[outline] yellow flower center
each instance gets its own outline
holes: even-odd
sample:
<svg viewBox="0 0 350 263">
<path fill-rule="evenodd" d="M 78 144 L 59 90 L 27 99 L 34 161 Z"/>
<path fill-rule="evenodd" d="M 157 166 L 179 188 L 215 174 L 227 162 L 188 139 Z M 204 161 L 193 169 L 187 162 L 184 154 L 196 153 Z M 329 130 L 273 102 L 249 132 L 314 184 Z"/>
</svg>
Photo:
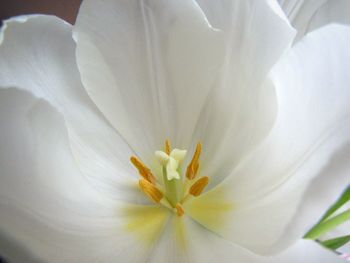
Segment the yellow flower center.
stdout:
<svg viewBox="0 0 350 263">
<path fill-rule="evenodd" d="M 202 149 L 201 143 L 198 143 L 193 157 L 186 170 L 185 176 L 182 176 L 181 167 L 187 153 L 187 150 L 171 149 L 171 145 L 169 140 L 165 140 L 165 151 L 156 151 L 155 155 L 162 168 L 162 180 L 157 179 L 149 167 L 147 167 L 137 156 L 132 156 L 130 159 L 132 163 L 137 169 L 142 178 L 139 182 L 140 189 L 154 202 L 162 205 L 171 210 L 179 216 L 184 215 L 185 211 L 183 207 L 183 204 L 190 199 L 198 196 L 202 193 L 209 182 L 209 177 L 198 177 L 198 173 L 200 164 L 199 160 Z"/>
</svg>

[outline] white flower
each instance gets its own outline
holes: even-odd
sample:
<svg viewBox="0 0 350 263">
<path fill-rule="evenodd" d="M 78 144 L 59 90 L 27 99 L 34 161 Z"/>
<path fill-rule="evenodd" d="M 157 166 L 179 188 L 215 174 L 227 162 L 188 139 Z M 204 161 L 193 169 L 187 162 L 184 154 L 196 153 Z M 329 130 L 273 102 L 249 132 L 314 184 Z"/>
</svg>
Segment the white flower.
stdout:
<svg viewBox="0 0 350 263">
<path fill-rule="evenodd" d="M 282 0 L 278 0 L 293 26 L 297 29 L 297 35 L 295 38 L 295 42 L 301 39 L 304 35 L 317 29 L 323 26 L 331 23 L 350 24 L 350 17 L 349 12 L 350 8 L 350 4 L 349 0 Z"/>
<path fill-rule="evenodd" d="M 291 48 L 295 32 L 275 1 L 263 0 L 202 1 L 140 0 L 85 0 L 82 5 L 74 28 L 55 17 L 39 15 L 13 18 L 5 23 L 0 39 L 0 115 L 1 126 L 0 147 L 0 253 L 16 262 L 28 262 L 30 256 L 47 262 L 334 262 L 339 258 L 315 243 L 300 239 L 336 198 L 348 181 L 350 125 L 350 73 L 350 30 L 347 26 L 333 25 L 317 29 Z M 188 151 L 186 159 L 182 160 L 185 152 L 171 152 L 170 144 L 162 145 L 169 138 L 173 146 Z M 157 153 L 161 166 L 153 154 Z"/>
</svg>

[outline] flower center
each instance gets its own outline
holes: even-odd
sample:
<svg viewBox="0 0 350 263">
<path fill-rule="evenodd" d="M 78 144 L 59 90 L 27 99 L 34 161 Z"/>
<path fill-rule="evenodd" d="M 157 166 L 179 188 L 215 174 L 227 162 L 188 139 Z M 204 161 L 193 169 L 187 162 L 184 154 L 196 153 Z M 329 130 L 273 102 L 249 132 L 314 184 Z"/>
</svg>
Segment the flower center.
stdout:
<svg viewBox="0 0 350 263">
<path fill-rule="evenodd" d="M 188 200 L 201 194 L 209 182 L 209 177 L 198 177 L 199 165 L 200 167 L 199 158 L 203 147 L 198 143 L 193 157 L 186 170 L 185 176 L 182 175 L 182 164 L 188 151 L 177 149 L 171 149 L 171 145 L 169 140 L 165 140 L 165 151 L 156 151 L 155 155 L 161 166 L 161 171 L 162 175 L 158 180 L 149 167 L 147 167 L 137 156 L 132 156 L 130 159 L 132 163 L 137 169 L 142 178 L 139 182 L 140 189 L 153 201 L 166 207 L 174 212 L 179 216 L 184 215 L 185 211 L 183 205 Z"/>
</svg>

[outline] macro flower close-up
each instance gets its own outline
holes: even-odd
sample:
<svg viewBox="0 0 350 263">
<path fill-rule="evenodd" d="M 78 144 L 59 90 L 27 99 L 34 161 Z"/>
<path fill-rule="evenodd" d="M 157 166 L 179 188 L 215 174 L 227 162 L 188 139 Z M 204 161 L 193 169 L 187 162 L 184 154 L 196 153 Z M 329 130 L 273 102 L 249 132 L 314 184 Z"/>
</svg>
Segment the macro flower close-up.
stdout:
<svg viewBox="0 0 350 263">
<path fill-rule="evenodd" d="M 83 0 L 74 26 L 56 16 L 40 14 L 16 16 L 4 21 L 0 35 L 0 255 L 10 262 L 195 262 L 291 263 L 298 262 L 345 262 L 336 249 L 350 240 L 349 236 L 330 242 L 326 235 L 350 219 L 350 209 L 334 212 L 349 200 L 350 162 L 350 0 L 279 0 Z"/>
</svg>

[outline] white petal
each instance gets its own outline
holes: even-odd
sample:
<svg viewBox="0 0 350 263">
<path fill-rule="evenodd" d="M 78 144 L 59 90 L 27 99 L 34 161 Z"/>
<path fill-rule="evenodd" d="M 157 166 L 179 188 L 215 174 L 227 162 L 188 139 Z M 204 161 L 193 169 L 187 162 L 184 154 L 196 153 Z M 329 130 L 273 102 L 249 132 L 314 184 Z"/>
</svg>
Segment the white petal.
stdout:
<svg viewBox="0 0 350 263">
<path fill-rule="evenodd" d="M 163 211 L 164 214 L 151 212 L 153 216 L 147 215 L 146 209 L 159 209 L 159 207 L 155 208 L 145 207 L 135 207 L 131 213 L 116 212 L 113 218 L 100 217 L 93 221 L 89 217 L 87 221 L 92 221 L 88 227 L 81 217 L 79 225 L 67 223 L 46 222 L 27 214 L 22 210 L 12 209 L 4 210 L 7 208 L 0 205 L 1 213 L 1 219 L 6 219 L 6 230 L 16 241 L 5 239 L 9 237 L 2 234 L 0 238 L 0 253 L 5 256 L 12 262 L 22 262 L 24 261 L 15 261 L 19 256 L 33 258 L 38 258 L 43 261 L 36 260 L 33 262 L 65 262 L 69 263 L 82 262 L 94 263 L 99 262 L 114 263 L 117 259 L 123 262 L 132 262 L 143 263 L 152 251 L 155 242 L 159 240 L 159 235 L 162 231 L 167 220 L 168 211 Z M 13 251 L 7 250 L 9 242 L 11 244 Z M 117 210 L 122 207 L 116 206 Z M 18 245 L 19 241 L 23 248 Z M 24 262 L 32 262 L 26 260 Z"/>
<path fill-rule="evenodd" d="M 98 218 L 102 216 L 107 218 L 114 214 L 112 202 L 100 196 L 96 191 L 92 189 L 78 170 L 72 157 L 67 139 L 67 134 L 62 117 L 45 103 L 41 102 L 24 92 L 13 89 L 2 90 L 0 92 L 0 121 L 2 125 L 2 131 L 0 141 L 0 165 L 1 169 L 0 198 L 0 227 L 2 231 L 19 240 L 38 256 L 51 254 L 55 246 L 61 246 L 67 251 L 67 257 L 72 256 L 76 252 L 69 253 L 69 247 L 73 245 L 73 239 L 85 238 L 92 233 L 82 233 L 83 229 L 90 228 L 93 232 L 104 221 Z M 48 248 L 49 244 L 40 244 L 40 238 L 45 239 L 50 237 L 45 234 L 58 232 L 51 242 L 52 248 Z M 72 233 L 65 237 L 67 242 L 62 244 L 57 241 L 67 232 Z M 27 231 L 34 234 L 26 236 Z"/>
<path fill-rule="evenodd" d="M 29 194 L 38 192 L 51 193 L 57 195 L 55 202 L 61 203 L 59 199 L 68 200 L 73 204 L 75 203 L 85 205 L 87 201 L 91 201 L 96 197 L 95 201 L 90 204 L 92 205 L 99 200 L 98 195 L 94 194 L 89 187 L 85 179 L 77 168 L 71 153 L 65 125 L 61 115 L 56 112 L 53 108 L 46 103 L 33 97 L 26 92 L 15 89 L 0 89 L 0 104 L 1 108 L 0 113 L 2 127 L 1 140 L 1 159 L 1 193 L 3 197 L 21 201 L 38 206 L 43 206 L 50 205 L 49 200 L 33 200 L 23 197 Z M 53 212 L 61 213 L 56 208 Z"/>
<path fill-rule="evenodd" d="M 261 260 L 261 262 L 270 263 L 281 263 L 281 262 L 285 263 L 306 262 L 318 262 L 335 263 L 339 262 L 340 263 L 344 263 L 344 259 L 335 253 L 331 251 L 326 249 L 320 245 L 313 241 L 303 240 L 299 240 L 294 244 L 290 247 L 278 255 L 265 258 L 264 260 Z"/>
<path fill-rule="evenodd" d="M 347 0 L 309 0 L 305 1 L 301 0 L 279 0 L 281 6 L 290 20 L 294 27 L 297 29 L 298 33 L 295 41 L 300 40 L 305 34 L 325 25 L 332 23 L 337 23 L 350 24 L 350 18 L 349 14 L 350 6 L 350 2 Z"/>
<path fill-rule="evenodd" d="M 247 15 L 246 10 L 252 8 L 253 1 L 249 0 L 247 1 L 243 1 L 237 0 L 239 1 L 223 0 L 214 1 L 208 0 L 196 0 L 196 1 L 202 9 L 209 21 L 212 26 L 216 28 L 227 30 L 232 27 L 233 21 L 232 19 L 238 19 L 234 17 L 236 10 L 240 10 L 244 13 L 246 13 L 242 15 Z M 263 0 L 262 6 L 269 6 L 273 12 L 279 16 L 283 19 L 288 20 L 283 11 L 279 5 L 276 1 L 267 0 Z"/>
<path fill-rule="evenodd" d="M 215 261 L 228 262 L 256 262 L 252 259 L 258 259 L 252 253 L 233 244 L 219 237 L 186 217 L 173 216 L 165 229 L 163 234 L 148 261 L 154 263 L 160 263 L 164 262 L 175 263 L 179 262 L 184 263 L 197 263 L 202 262 L 207 263 Z"/>
<path fill-rule="evenodd" d="M 112 124 L 128 141 L 144 160 L 149 160 L 154 150 L 162 148 L 165 139 L 169 138 L 175 146 L 182 147 L 189 144 L 199 113 L 222 63 L 222 34 L 210 27 L 200 9 L 194 1 L 187 1 L 179 2 L 160 0 L 139 1 L 135 0 L 125 1 L 106 0 L 101 4 L 95 1 L 87 0 L 82 3 L 75 28 L 75 36 L 77 40 L 77 57 L 82 79 L 91 97 Z"/>
<path fill-rule="evenodd" d="M 290 46 L 295 33 L 287 21 L 276 9 L 275 1 L 223 1 L 198 1 L 208 16 L 209 22 L 222 29 L 225 35 L 225 67 L 217 80 L 216 85 L 209 97 L 198 123 L 196 135 L 193 140 L 194 144 L 200 141 L 203 145 L 202 172 L 212 178 L 211 186 L 215 185 L 228 175 L 241 159 L 264 138 L 271 128 L 276 116 L 276 100 L 273 85 L 265 78 L 274 64 Z M 194 145 L 189 149 L 195 149 Z M 223 21 L 219 21 L 222 17 Z"/>
<path fill-rule="evenodd" d="M 323 26 L 333 23 L 337 23 L 346 25 L 350 25 L 350 18 L 349 14 L 350 6 L 350 2 L 347 0 L 328 0 L 325 4 L 318 9 L 310 20 L 307 30 L 310 32 Z"/>
<path fill-rule="evenodd" d="M 317 243 L 312 241 L 300 240 L 284 251 L 280 254 L 266 257 L 255 254 L 250 251 L 245 249 L 218 236 L 187 218 L 180 218 L 174 215 L 170 220 L 159 242 L 147 262 L 158 263 L 164 262 L 175 263 L 179 262 L 184 263 L 189 262 L 193 263 L 228 262 L 251 263 L 276 263 L 315 262 L 343 262 L 343 260 L 336 254 L 322 247 Z"/>
<path fill-rule="evenodd" d="M 43 101 L 34 98 L 25 92 L 14 89 L 0 89 L 0 122 L 2 126 L 2 131 L 0 139 L 0 165 L 1 169 L 0 184 L 0 232 L 7 234 L 0 237 L 0 252 L 4 250 L 9 243 L 6 238 L 13 238 L 16 249 L 18 243 L 26 250 L 45 262 L 115 262 L 116 258 L 126 261 L 141 262 L 147 257 L 151 250 L 154 242 L 158 240 L 159 234 L 168 217 L 168 210 L 157 207 L 132 206 L 121 204 L 104 197 L 88 184 L 86 180 L 81 174 L 70 151 L 64 120 L 53 108 Z M 13 256 L 5 253 L 6 257 Z"/>
<path fill-rule="evenodd" d="M 69 129 L 72 148 L 80 168 L 91 180 L 93 185 L 113 197 L 136 201 L 138 193 L 136 185 L 137 172 L 130 163 L 129 158 L 133 153 L 131 149 L 115 131 L 109 125 L 90 100 L 81 83 L 75 60 L 75 43 L 72 38 L 72 27 L 56 17 L 38 15 L 15 18 L 5 22 L 2 34 L 3 40 L 0 47 L 0 85 L 4 87 L 17 87 L 31 92 L 50 101 L 54 105 L 63 113 Z"/>
<path fill-rule="evenodd" d="M 323 168 L 339 153 L 341 158 L 347 158 L 340 151 L 345 151 L 350 139 L 350 90 L 348 85 L 350 78 L 348 71 L 350 67 L 350 50 L 348 46 L 350 39 L 350 31 L 348 27 L 333 25 L 312 33 L 297 45 L 293 49 L 274 69 L 273 74 L 278 101 L 279 112 L 275 125 L 266 140 L 239 165 L 221 186 L 192 202 L 201 202 L 200 199 L 207 200 L 206 195 L 227 197 L 218 204 L 225 204 L 229 201 L 230 208 L 220 212 L 220 217 L 227 217 L 231 219 L 225 227 L 208 219 L 198 218 L 198 213 L 193 217 L 208 228 L 235 242 L 260 253 L 270 253 L 275 242 L 281 242 L 281 237 L 291 242 L 290 236 L 285 233 L 286 227 L 299 229 L 297 239 L 307 232 L 311 218 L 315 224 L 321 215 L 321 209 L 316 209 L 315 214 L 304 217 L 297 216 L 301 222 L 293 224 L 292 220 L 305 192 L 312 191 L 316 185 L 310 184 L 312 179 L 324 172 Z M 319 200 L 324 212 L 335 199 L 349 181 L 349 177 L 345 172 L 348 166 L 338 171 L 331 170 L 322 183 L 329 183 L 329 188 L 322 192 L 315 188 L 318 198 L 326 197 Z M 312 211 L 316 204 L 311 201 L 305 209 Z M 208 214 L 216 212 L 213 206 Z"/>
<path fill-rule="evenodd" d="M 286 247 L 297 238 L 304 235 L 313 226 L 314 226 L 329 208 L 338 198 L 343 189 L 348 185 L 350 180 L 349 175 L 350 163 L 349 165 L 350 151 L 350 145 L 347 145 L 332 158 L 320 174 L 314 179 L 301 199 L 303 200 L 299 205 L 297 211 L 286 230 L 284 237 L 278 241 L 277 247 Z M 350 222 L 345 222 L 334 230 L 321 237 L 320 240 L 324 240 L 341 236 L 348 235 L 349 233 Z M 349 253 L 350 249 L 349 244 L 338 251 L 344 251 L 344 253 Z"/>
</svg>

